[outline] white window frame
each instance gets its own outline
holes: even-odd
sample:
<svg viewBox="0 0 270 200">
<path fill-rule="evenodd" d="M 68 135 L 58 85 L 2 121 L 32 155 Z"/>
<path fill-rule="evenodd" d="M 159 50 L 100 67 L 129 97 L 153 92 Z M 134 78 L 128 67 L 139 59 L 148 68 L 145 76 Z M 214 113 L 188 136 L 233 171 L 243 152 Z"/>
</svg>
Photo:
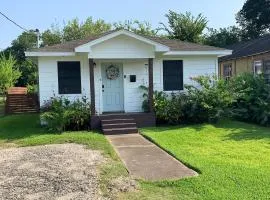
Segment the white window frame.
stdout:
<svg viewBox="0 0 270 200">
<path fill-rule="evenodd" d="M 263 68 L 263 60 L 255 60 L 253 63 L 253 74 L 255 75 L 259 75 L 263 74 L 264 69 Z M 261 70 L 259 71 L 255 68 L 260 67 L 261 67 Z"/>
<path fill-rule="evenodd" d="M 231 78 L 233 73 L 232 63 L 226 63 L 224 64 L 223 65 L 223 77 L 227 80 Z M 230 71 L 229 75 L 225 75 L 224 73 L 225 69 L 224 71 L 225 67 L 230 67 L 231 71 Z"/>
</svg>

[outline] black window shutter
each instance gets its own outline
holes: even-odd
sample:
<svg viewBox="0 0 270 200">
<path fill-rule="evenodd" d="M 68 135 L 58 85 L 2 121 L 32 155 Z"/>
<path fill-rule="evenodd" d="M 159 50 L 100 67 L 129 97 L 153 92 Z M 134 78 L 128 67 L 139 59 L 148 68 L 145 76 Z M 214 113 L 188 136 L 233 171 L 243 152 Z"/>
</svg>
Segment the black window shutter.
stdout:
<svg viewBox="0 0 270 200">
<path fill-rule="evenodd" d="M 81 94 L 81 79 L 80 62 L 76 61 L 63 61 L 59 62 L 58 63 L 58 78 L 59 94 Z"/>
<path fill-rule="evenodd" d="M 183 90 L 183 61 L 181 60 L 164 60 L 163 63 L 163 83 L 164 91 Z"/>
</svg>

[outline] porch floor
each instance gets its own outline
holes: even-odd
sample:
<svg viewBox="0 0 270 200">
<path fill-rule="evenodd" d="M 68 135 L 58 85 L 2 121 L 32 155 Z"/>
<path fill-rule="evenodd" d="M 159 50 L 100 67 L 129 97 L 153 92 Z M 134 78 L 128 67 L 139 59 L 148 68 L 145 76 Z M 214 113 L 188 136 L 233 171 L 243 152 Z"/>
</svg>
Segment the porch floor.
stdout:
<svg viewBox="0 0 270 200">
<path fill-rule="evenodd" d="M 126 166 L 131 176 L 136 178 L 154 181 L 158 180 L 173 179 L 179 179 L 198 175 L 196 172 L 190 169 L 180 162 L 161 149 L 157 146 L 146 139 L 139 134 L 127 134 L 125 135 L 106 135 L 107 138 L 116 150 L 119 156 L 123 162 Z"/>
</svg>

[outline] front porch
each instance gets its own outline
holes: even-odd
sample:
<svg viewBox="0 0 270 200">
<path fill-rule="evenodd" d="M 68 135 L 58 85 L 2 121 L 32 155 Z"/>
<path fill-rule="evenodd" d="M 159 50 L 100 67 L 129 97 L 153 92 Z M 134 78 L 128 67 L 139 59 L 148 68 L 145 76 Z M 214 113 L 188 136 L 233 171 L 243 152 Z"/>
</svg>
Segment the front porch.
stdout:
<svg viewBox="0 0 270 200">
<path fill-rule="evenodd" d="M 155 126 L 155 115 L 153 111 L 153 58 L 145 59 L 126 59 L 118 60 L 95 59 L 89 58 L 90 87 L 91 113 L 91 125 L 92 129 L 102 129 L 104 133 L 104 121 L 110 121 L 109 126 L 108 126 L 112 134 L 117 132 L 120 133 L 133 133 L 138 131 L 137 127 Z M 139 86 L 144 85 L 148 87 L 148 91 L 149 113 L 143 113 L 142 109 L 143 95 L 143 91 L 140 91 Z M 106 69 L 114 67 L 119 70 L 116 78 L 112 79 L 106 74 Z M 128 120 L 132 120 L 134 124 L 128 123 Z"/>
</svg>

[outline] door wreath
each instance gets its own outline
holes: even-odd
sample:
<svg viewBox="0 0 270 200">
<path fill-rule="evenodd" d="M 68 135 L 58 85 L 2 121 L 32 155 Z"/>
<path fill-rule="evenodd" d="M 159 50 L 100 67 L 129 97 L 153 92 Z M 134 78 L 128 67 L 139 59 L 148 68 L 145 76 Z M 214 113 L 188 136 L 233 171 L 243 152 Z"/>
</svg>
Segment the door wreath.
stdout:
<svg viewBox="0 0 270 200">
<path fill-rule="evenodd" d="M 106 75 L 108 79 L 113 80 L 117 79 L 119 76 L 119 68 L 113 65 L 110 65 L 106 70 Z"/>
</svg>

